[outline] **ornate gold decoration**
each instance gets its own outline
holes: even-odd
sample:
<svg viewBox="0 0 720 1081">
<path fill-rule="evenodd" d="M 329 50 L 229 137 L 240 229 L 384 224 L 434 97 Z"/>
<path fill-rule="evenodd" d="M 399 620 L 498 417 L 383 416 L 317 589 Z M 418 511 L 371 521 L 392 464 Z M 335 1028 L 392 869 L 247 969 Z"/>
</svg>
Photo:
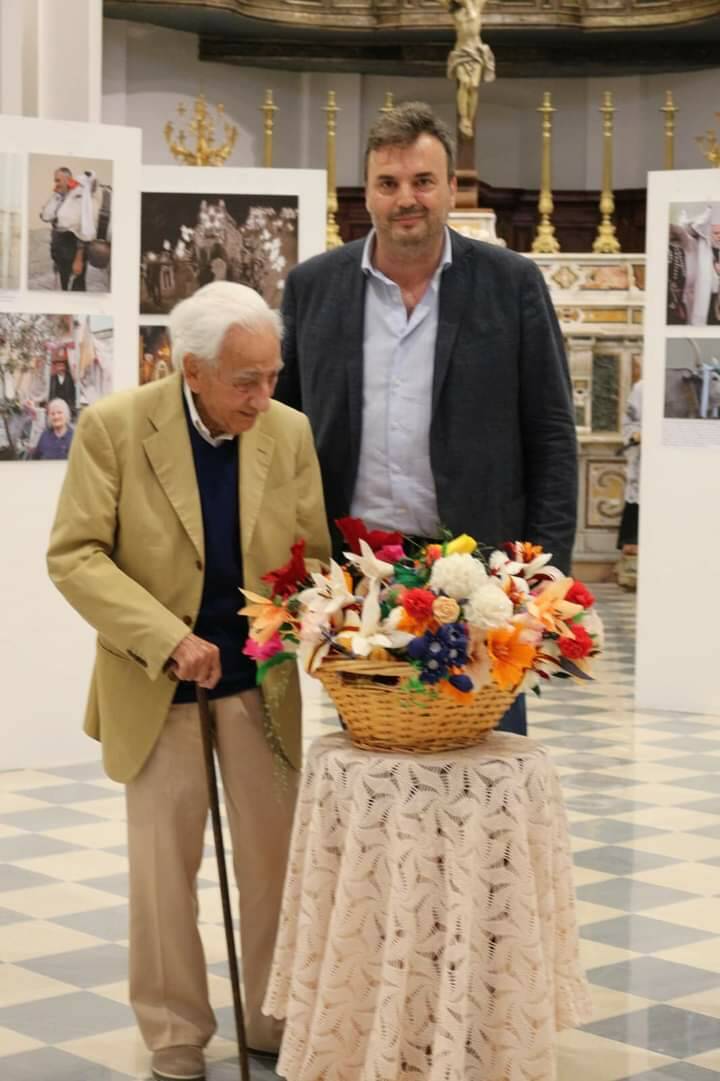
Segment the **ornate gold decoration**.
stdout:
<svg viewBox="0 0 720 1081">
<path fill-rule="evenodd" d="M 599 204 L 601 220 L 593 247 L 594 253 L 615 254 L 621 250 L 612 218 L 615 208 L 612 185 L 613 175 L 613 117 L 615 111 L 611 92 L 605 91 L 600 111 L 603 116 L 603 186 Z"/>
<path fill-rule="evenodd" d="M 674 168 L 675 119 L 675 116 L 679 110 L 674 104 L 672 91 L 667 90 L 664 106 L 660 110 L 665 116 L 665 123 L 664 127 L 665 137 L 665 149 L 664 168 L 670 170 Z"/>
<path fill-rule="evenodd" d="M 282 24 L 294 27 L 320 27 L 324 30 L 389 30 L 450 28 L 445 0 L 302 0 L 173 0 L 173 7 L 195 11 L 200 6 L 225 14 L 231 13 L 256 19 L 261 22 Z M 564 27 L 591 31 L 598 30 L 670 26 L 688 24 L 720 14 L 720 0 L 604 0 L 490 0 L 485 21 L 487 27 L 502 30 L 540 28 L 547 29 Z M 125 0 L 123 17 L 132 18 L 132 7 L 157 10 L 158 14 L 168 7 L 168 0 Z"/>
<path fill-rule="evenodd" d="M 712 166 L 720 167 L 720 144 L 715 129 L 708 129 L 704 135 L 700 136 L 696 136 L 696 140 L 701 146 L 705 157 Z M 716 118 L 720 120 L 720 113 L 715 113 Z"/>
<path fill-rule="evenodd" d="M 387 91 L 385 94 L 383 107 L 381 107 L 379 111 L 384 114 L 390 113 L 394 107 L 394 99 L 392 91 Z"/>
<path fill-rule="evenodd" d="M 338 211 L 338 206 L 336 186 L 336 116 L 340 110 L 336 103 L 336 91 L 329 91 L 327 104 L 323 109 L 327 116 L 327 205 L 326 246 L 328 250 L 341 246 L 343 242 L 339 232 L 336 216 Z"/>
<path fill-rule="evenodd" d="M 272 166 L 274 115 L 278 110 L 273 100 L 273 93 L 272 89 L 266 89 L 265 94 L 264 102 L 261 107 L 264 117 L 264 135 L 263 166 L 268 168 Z"/>
<path fill-rule="evenodd" d="M 195 137 L 195 149 L 190 149 L 186 144 L 186 133 L 182 128 L 178 131 L 176 139 L 173 139 L 174 125 L 172 121 L 167 122 L 164 129 L 165 139 L 173 156 L 183 164 L 194 166 L 222 166 L 230 155 L 236 142 L 238 131 L 237 127 L 225 118 L 223 104 L 216 105 L 217 122 L 224 124 L 225 141 L 220 146 L 215 146 L 215 124 L 204 96 L 200 95 L 194 102 L 192 118 L 189 125 L 189 129 Z M 186 104 L 182 103 L 177 108 L 178 115 L 184 120 L 187 110 Z"/>
<path fill-rule="evenodd" d="M 542 104 L 537 111 L 542 115 L 542 149 L 541 186 L 538 204 L 540 219 L 535 238 L 532 245 L 532 252 L 546 254 L 554 254 L 560 251 L 560 245 L 555 235 L 555 231 L 551 218 L 554 208 L 551 185 L 552 181 L 552 116 L 556 111 L 552 105 L 551 93 L 545 91 Z"/>
</svg>

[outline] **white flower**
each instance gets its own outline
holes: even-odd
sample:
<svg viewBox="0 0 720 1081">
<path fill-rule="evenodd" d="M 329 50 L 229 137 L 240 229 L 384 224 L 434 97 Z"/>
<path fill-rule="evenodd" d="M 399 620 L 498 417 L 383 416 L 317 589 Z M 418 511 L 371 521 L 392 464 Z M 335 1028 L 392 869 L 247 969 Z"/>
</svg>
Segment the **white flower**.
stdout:
<svg viewBox="0 0 720 1081">
<path fill-rule="evenodd" d="M 434 562 L 429 583 L 429 588 L 437 592 L 441 592 L 457 600 L 461 600 L 469 597 L 487 581 L 487 574 L 482 563 L 468 554 L 453 554 L 439 559 Z"/>
<path fill-rule="evenodd" d="M 368 543 L 360 538 L 359 543 L 361 550 L 361 555 L 347 552 L 343 553 L 346 559 L 357 567 L 370 582 L 382 580 L 391 577 L 394 572 L 394 565 L 377 558 Z"/>
<path fill-rule="evenodd" d="M 330 560 L 330 572 L 328 576 L 318 573 L 311 574 L 315 586 L 299 593 L 299 600 L 308 612 L 319 612 L 329 617 L 355 602 L 355 598 L 348 588 L 343 571 L 335 561 Z"/>
<path fill-rule="evenodd" d="M 514 610 L 512 602 L 496 579 L 491 578 L 479 589 L 473 592 L 464 605 L 464 615 L 468 622 L 481 628 L 487 629 L 501 626 L 509 622 L 512 617 Z"/>
</svg>

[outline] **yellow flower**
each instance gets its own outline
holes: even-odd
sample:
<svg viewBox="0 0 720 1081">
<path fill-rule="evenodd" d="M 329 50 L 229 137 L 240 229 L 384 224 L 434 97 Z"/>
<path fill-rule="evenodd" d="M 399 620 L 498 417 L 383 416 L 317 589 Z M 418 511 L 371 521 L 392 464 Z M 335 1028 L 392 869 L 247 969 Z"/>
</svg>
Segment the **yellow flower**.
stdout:
<svg viewBox="0 0 720 1081">
<path fill-rule="evenodd" d="M 439 624 L 447 624 L 455 622 L 460 617 L 460 607 L 458 603 L 454 598 L 442 596 L 436 598 L 432 606 L 432 614 Z"/>
<path fill-rule="evenodd" d="M 477 547 L 477 543 L 475 539 L 467 534 L 461 534 L 448 543 L 445 549 L 445 555 L 458 554 L 472 554 Z"/>
</svg>

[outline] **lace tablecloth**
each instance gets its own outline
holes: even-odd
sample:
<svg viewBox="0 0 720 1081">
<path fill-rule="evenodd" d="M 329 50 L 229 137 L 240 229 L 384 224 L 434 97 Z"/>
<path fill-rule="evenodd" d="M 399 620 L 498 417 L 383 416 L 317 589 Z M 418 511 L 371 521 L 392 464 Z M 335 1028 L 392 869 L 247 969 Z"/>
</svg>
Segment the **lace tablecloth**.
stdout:
<svg viewBox="0 0 720 1081">
<path fill-rule="evenodd" d="M 320 737 L 310 748 L 299 797 L 280 926 L 264 1010 L 287 1021 L 277 1072 L 292 1081 L 551 1081 L 555 1078 L 554 1039 L 557 1030 L 586 1022 L 590 1015 L 589 991 L 579 964 L 571 857 L 564 808 L 557 776 L 543 748 L 527 738 L 492 733 L 478 748 L 429 756 L 372 753 L 354 748 L 343 733 Z"/>
</svg>

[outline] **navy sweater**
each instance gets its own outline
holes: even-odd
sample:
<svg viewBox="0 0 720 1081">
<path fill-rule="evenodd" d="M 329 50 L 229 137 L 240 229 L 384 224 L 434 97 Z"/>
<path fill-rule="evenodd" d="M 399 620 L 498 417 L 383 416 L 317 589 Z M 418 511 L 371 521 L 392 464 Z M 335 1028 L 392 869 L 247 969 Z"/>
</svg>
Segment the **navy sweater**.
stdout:
<svg viewBox="0 0 720 1081">
<path fill-rule="evenodd" d="M 245 602 L 238 588 L 244 584 L 240 540 L 238 486 L 238 439 L 226 440 L 215 448 L 199 435 L 188 417 L 188 422 L 202 511 L 205 553 L 204 583 L 200 609 L 194 632 L 198 636 L 217 645 L 221 654 L 222 679 L 209 694 L 211 698 L 224 697 L 256 686 L 256 663 L 241 652 L 248 632 L 247 620 L 236 613 Z M 177 704 L 196 701 L 195 683 L 179 682 L 174 699 Z"/>
</svg>

